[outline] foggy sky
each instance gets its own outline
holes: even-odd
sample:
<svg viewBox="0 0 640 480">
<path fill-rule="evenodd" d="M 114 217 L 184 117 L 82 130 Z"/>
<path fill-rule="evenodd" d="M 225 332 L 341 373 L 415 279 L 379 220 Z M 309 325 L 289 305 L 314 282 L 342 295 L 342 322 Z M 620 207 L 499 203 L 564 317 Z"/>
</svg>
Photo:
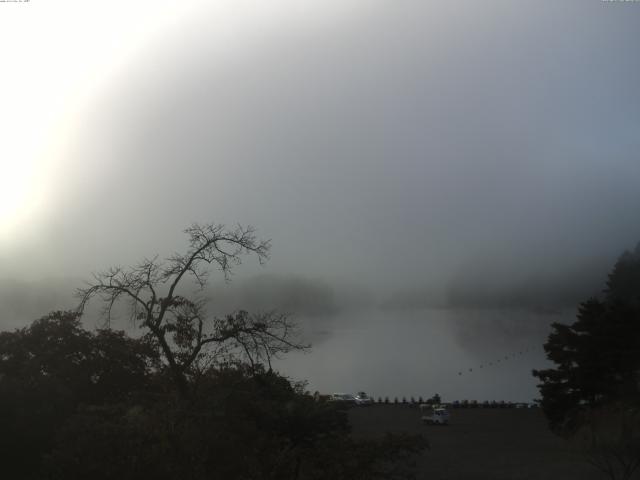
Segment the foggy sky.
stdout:
<svg viewBox="0 0 640 480">
<path fill-rule="evenodd" d="M 169 255 L 185 246 L 182 230 L 194 221 L 251 224 L 273 241 L 272 258 L 264 268 L 250 261 L 238 269 L 231 285 L 211 289 L 223 309 L 244 305 L 283 309 L 297 314 L 318 346 L 318 354 L 298 363 L 294 372 L 329 390 L 353 390 L 322 369 L 369 378 L 367 388 L 384 394 L 398 387 L 396 365 L 379 351 L 389 349 L 382 326 L 403 328 L 407 365 L 430 357 L 420 339 L 429 331 L 433 348 L 445 337 L 450 350 L 439 352 L 454 369 L 514 346 L 543 342 L 550 321 L 570 320 L 576 303 L 598 292 L 616 256 L 640 241 L 640 107 L 639 4 L 593 1 L 535 1 L 437 2 L 396 0 L 392 2 L 354 2 L 350 12 L 323 22 L 290 21 L 265 27 L 240 46 L 223 44 L 205 5 L 181 25 L 140 50 L 70 121 L 73 127 L 53 155 L 59 162 L 46 212 L 29 218 L 0 252 L 4 292 L 30 281 L 39 282 L 45 299 L 48 284 L 83 278 L 112 264 L 128 264 L 151 254 Z M 3 293 L 0 323 L 11 327 L 38 308 L 69 301 L 58 288 L 56 301 Z M 534 396 L 533 378 L 490 387 L 514 398 Z M 417 376 L 446 383 L 446 375 L 425 366 L 406 371 L 405 391 Z M 383 356 L 378 377 L 364 370 L 366 355 Z M 355 325 L 359 333 L 348 348 L 341 332 Z M 541 352 L 522 371 L 544 360 Z M 473 395 L 456 386 L 450 394 Z M 375 353 L 364 353 L 367 345 L 379 345 Z"/>
</svg>

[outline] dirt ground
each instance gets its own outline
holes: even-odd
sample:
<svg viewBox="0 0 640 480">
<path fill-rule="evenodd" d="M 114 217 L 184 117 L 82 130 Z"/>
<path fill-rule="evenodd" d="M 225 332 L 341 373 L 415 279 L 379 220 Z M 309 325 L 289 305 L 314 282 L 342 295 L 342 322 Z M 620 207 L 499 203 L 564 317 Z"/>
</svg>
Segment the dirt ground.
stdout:
<svg viewBox="0 0 640 480">
<path fill-rule="evenodd" d="M 352 408 L 349 414 L 355 436 L 375 436 L 388 432 L 423 433 L 432 445 L 418 460 L 418 478 L 436 480 L 477 480 L 482 479 L 503 480 L 592 480 L 604 478 L 579 452 L 572 451 L 566 442 L 550 433 L 542 413 L 537 409 L 451 409 L 451 424 L 447 426 L 422 426 L 419 409 L 401 405 L 377 405 L 370 407 Z"/>
</svg>

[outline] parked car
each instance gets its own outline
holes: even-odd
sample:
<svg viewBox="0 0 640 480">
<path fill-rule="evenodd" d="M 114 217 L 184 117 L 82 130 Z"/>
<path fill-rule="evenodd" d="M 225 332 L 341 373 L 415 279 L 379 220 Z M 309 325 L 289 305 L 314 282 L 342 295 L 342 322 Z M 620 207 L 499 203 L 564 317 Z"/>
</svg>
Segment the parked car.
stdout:
<svg viewBox="0 0 640 480">
<path fill-rule="evenodd" d="M 422 423 L 430 425 L 448 425 L 450 416 L 449 412 L 444 408 L 434 408 L 431 412 L 426 414 L 422 416 Z"/>
<path fill-rule="evenodd" d="M 373 405 L 374 401 L 373 399 L 364 392 L 361 391 L 356 394 L 355 399 L 356 404 L 360 406 L 366 406 Z"/>
<path fill-rule="evenodd" d="M 332 402 L 340 402 L 349 405 L 356 405 L 357 403 L 356 398 L 355 396 L 351 394 L 339 393 L 333 393 L 330 398 L 329 400 Z"/>
</svg>

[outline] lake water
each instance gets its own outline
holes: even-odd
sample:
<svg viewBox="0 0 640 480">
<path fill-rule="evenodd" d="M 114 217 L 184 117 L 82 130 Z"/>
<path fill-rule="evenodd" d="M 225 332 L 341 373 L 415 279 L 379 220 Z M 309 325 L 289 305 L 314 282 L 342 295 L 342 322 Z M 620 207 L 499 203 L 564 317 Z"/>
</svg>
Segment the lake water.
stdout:
<svg viewBox="0 0 640 480">
<path fill-rule="evenodd" d="M 313 338 L 313 349 L 306 354 L 291 354 L 276 364 L 281 372 L 295 379 L 309 380 L 309 390 L 324 393 L 366 391 L 376 397 L 428 397 L 437 392 L 446 400 L 465 399 L 519 401 L 530 401 L 539 396 L 536 386 L 537 380 L 531 374 L 532 369 L 548 367 L 542 347 L 548 333 L 550 321 L 559 321 L 558 315 L 539 314 L 514 311 L 455 312 L 444 310 L 420 310 L 387 312 L 380 310 L 343 313 L 329 320 L 319 319 L 304 320 L 307 337 Z"/>
</svg>

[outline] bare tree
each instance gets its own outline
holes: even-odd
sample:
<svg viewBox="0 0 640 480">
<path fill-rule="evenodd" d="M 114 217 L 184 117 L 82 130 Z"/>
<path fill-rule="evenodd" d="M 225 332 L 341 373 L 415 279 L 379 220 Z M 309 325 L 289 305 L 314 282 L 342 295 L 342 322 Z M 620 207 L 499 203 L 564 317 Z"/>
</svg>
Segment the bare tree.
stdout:
<svg viewBox="0 0 640 480">
<path fill-rule="evenodd" d="M 188 297 L 179 293 L 191 280 L 195 282 L 200 293 L 205 288 L 212 269 L 218 268 L 226 280 L 230 279 L 232 267 L 241 263 L 242 256 L 254 254 L 261 264 L 268 259 L 270 241 L 257 239 L 253 228 L 238 226 L 231 230 L 222 225 L 204 225 L 194 224 L 184 232 L 189 236 L 189 247 L 184 254 L 175 254 L 163 261 L 156 256 L 130 268 L 116 267 L 93 275 L 93 281 L 76 293 L 80 299 L 79 310 L 83 311 L 88 302 L 97 296 L 103 304 L 103 313 L 106 324 L 110 325 L 114 305 L 120 302 L 127 302 L 131 319 L 156 341 L 177 386 L 183 396 L 189 396 L 189 378 L 194 375 L 207 363 L 219 358 L 244 358 L 252 367 L 266 363 L 271 369 L 271 360 L 288 351 L 304 349 L 309 347 L 298 342 L 295 325 L 287 315 L 273 312 L 250 314 L 245 311 L 238 311 L 221 318 L 208 317 L 205 309 L 206 301 L 198 292 Z"/>
</svg>

